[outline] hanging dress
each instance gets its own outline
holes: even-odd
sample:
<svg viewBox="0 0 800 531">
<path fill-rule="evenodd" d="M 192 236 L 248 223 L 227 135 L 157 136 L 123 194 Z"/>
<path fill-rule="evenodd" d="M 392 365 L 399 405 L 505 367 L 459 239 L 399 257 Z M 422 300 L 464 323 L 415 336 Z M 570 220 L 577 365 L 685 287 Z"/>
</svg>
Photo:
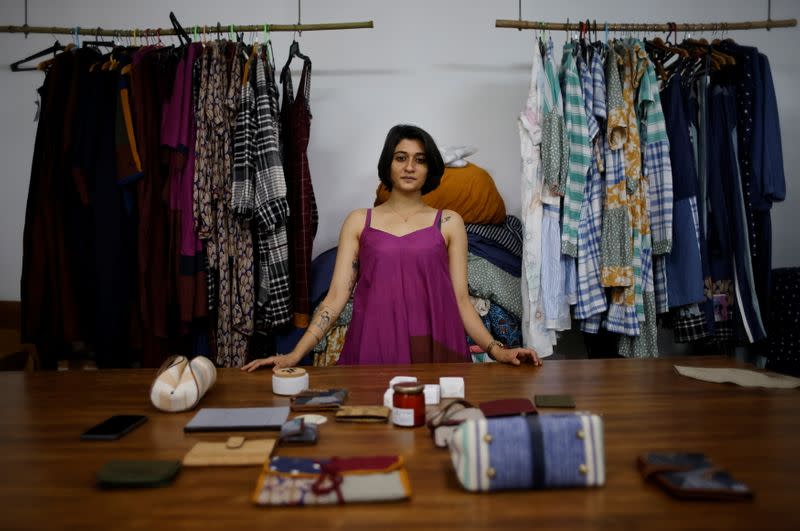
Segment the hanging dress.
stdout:
<svg viewBox="0 0 800 531">
<path fill-rule="evenodd" d="M 300 328 L 308 326 L 311 307 L 309 295 L 312 251 L 318 224 L 318 212 L 313 189 L 307 154 L 307 148 L 309 143 L 311 118 L 310 103 L 311 61 L 305 59 L 296 99 L 294 96 L 291 72 L 287 67 L 283 71 L 281 77 L 283 84 L 283 106 L 281 110 L 281 131 L 283 139 L 284 159 L 284 169 L 286 176 L 289 207 L 289 220 L 290 262 L 294 324 Z"/>
<path fill-rule="evenodd" d="M 364 228 L 360 237 L 359 260 L 359 277 L 355 291 L 353 316 L 339 361 L 339 365 L 358 364 L 400 364 L 430 362 L 469 362 L 471 358 L 467 346 L 465 333 L 451 281 L 447 248 L 440 230 L 441 210 L 437 211 L 433 225 L 402 236 L 397 236 L 371 227 L 371 209 L 368 208 Z"/>
</svg>

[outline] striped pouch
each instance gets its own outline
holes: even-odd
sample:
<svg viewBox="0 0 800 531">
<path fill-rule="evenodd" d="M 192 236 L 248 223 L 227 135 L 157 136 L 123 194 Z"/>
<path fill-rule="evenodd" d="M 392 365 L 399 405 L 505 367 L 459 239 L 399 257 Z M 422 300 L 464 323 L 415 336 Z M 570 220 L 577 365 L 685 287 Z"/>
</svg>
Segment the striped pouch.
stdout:
<svg viewBox="0 0 800 531">
<path fill-rule="evenodd" d="M 512 489 L 534 489 L 600 486 L 605 482 L 603 423 L 599 416 L 587 413 L 569 413 L 468 420 L 459 425 L 450 441 L 450 452 L 456 474 L 463 487 L 471 491 L 488 491 Z"/>
</svg>

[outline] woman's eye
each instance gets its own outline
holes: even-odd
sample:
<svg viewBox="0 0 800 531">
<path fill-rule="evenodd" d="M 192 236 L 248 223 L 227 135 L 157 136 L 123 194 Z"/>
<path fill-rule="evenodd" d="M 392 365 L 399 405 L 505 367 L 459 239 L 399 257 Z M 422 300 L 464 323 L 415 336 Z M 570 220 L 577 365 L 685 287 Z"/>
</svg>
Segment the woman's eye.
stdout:
<svg viewBox="0 0 800 531">
<path fill-rule="evenodd" d="M 416 163 L 422 165 L 426 164 L 426 160 L 425 157 L 419 157 L 416 159 Z"/>
<path fill-rule="evenodd" d="M 395 157 L 395 161 L 400 162 L 404 162 L 406 159 L 407 158 L 403 155 L 396 155 Z"/>
</svg>

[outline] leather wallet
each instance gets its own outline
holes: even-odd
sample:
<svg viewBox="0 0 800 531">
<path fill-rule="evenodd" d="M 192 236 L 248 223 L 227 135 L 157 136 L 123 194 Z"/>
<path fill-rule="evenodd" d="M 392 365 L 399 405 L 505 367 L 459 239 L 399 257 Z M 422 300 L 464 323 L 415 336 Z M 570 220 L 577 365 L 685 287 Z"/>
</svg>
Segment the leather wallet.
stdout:
<svg viewBox="0 0 800 531">
<path fill-rule="evenodd" d="M 570 395 L 545 394 L 543 395 L 534 395 L 534 401 L 537 408 L 576 408 L 574 398 Z"/>
<path fill-rule="evenodd" d="M 248 440 L 240 436 L 231 437 L 225 442 L 197 442 L 184 457 L 183 466 L 244 466 L 263 465 L 273 451 L 276 441 L 272 439 L 252 439 Z"/>
<path fill-rule="evenodd" d="M 650 453 L 642 455 L 637 458 L 637 464 L 640 472 L 645 479 L 653 481 L 672 496 L 683 499 L 718 500 L 740 500 L 752 498 L 753 494 L 747 485 L 734 479 L 728 472 L 717 467 L 702 453 Z"/>
<path fill-rule="evenodd" d="M 316 444 L 318 436 L 318 429 L 317 425 L 310 423 L 305 423 L 304 418 L 294 418 L 284 423 L 281 429 L 280 440 L 282 443 L 301 444 Z"/>
<path fill-rule="evenodd" d="M 535 489 L 600 486 L 605 483 L 605 469 L 602 420 L 598 416 L 587 413 L 574 413 L 502 417 L 465 421 L 457 427 L 449 445 L 452 460 L 457 477 L 464 488 L 471 491 L 490 491 L 512 489 Z"/>
<path fill-rule="evenodd" d="M 310 505 L 392 501 L 407 499 L 412 495 L 403 457 L 399 456 L 333 458 L 323 460 L 277 456 L 266 462 L 251 499 L 258 505 Z"/>
<path fill-rule="evenodd" d="M 482 411 L 467 401 L 462 399 L 456 399 L 456 400 L 446 403 L 439 407 L 431 407 L 426 410 L 426 424 L 432 435 L 436 446 L 440 448 L 444 448 L 448 446 L 450 440 L 457 427 L 463 422 L 470 419 L 484 419 L 485 417 Z"/>
<path fill-rule="evenodd" d="M 480 403 L 479 407 L 486 418 L 509 416 L 534 414 L 538 411 L 529 398 L 509 398 L 490 401 Z"/>
<path fill-rule="evenodd" d="M 348 393 L 347 389 L 340 388 L 338 389 L 330 389 L 320 390 L 310 389 L 302 392 L 296 395 L 291 398 L 291 409 L 294 411 L 323 411 L 336 410 L 342 405 L 346 398 Z"/>
<path fill-rule="evenodd" d="M 334 419 L 338 422 L 371 423 L 383 423 L 388 421 L 390 414 L 390 409 L 383 406 L 341 406 L 337 411 Z"/>
<path fill-rule="evenodd" d="M 113 460 L 106 463 L 97 474 L 96 478 L 98 486 L 102 488 L 155 487 L 169 485 L 181 468 L 181 461 L 177 460 Z"/>
</svg>

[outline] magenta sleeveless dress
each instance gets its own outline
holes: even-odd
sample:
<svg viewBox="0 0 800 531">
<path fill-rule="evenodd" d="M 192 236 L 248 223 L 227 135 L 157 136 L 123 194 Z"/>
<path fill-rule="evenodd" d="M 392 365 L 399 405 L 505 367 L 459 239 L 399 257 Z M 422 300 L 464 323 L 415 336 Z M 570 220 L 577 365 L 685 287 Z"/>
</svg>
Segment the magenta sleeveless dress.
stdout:
<svg viewBox="0 0 800 531">
<path fill-rule="evenodd" d="M 466 362 L 471 361 L 450 275 L 448 252 L 440 229 L 441 209 L 437 213 L 433 225 L 402 236 L 397 236 L 371 227 L 371 209 L 368 209 L 364 228 L 360 237 L 359 262 L 359 276 L 354 295 L 353 313 L 338 364 L 400 364 L 430 362 Z"/>
</svg>

